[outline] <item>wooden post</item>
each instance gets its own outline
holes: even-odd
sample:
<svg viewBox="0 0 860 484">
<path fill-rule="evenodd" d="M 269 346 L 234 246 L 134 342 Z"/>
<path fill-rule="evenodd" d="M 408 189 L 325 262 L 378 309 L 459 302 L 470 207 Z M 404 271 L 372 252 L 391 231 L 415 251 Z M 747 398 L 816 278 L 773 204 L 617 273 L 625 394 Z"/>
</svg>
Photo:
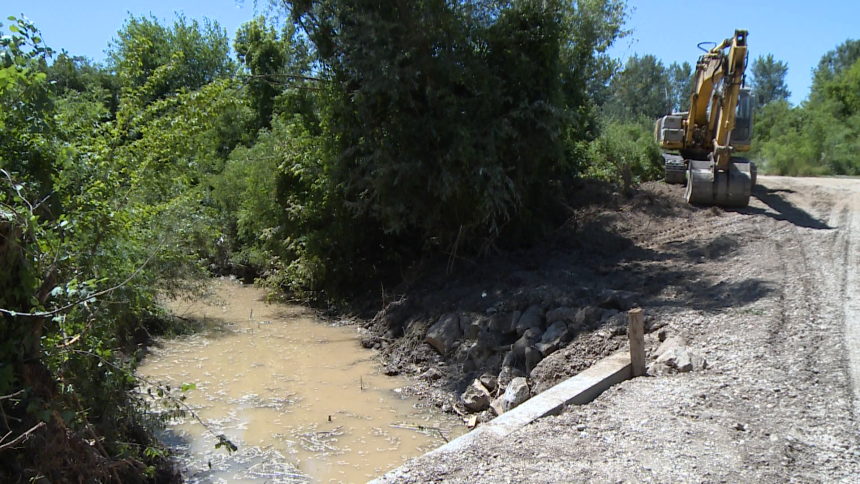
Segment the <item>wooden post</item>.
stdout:
<svg viewBox="0 0 860 484">
<path fill-rule="evenodd" d="M 644 336 L 644 328 L 643 313 L 641 308 L 634 308 L 628 311 L 629 321 L 628 330 L 628 334 L 632 367 L 632 375 L 634 378 L 645 374 L 645 359 Z"/>
</svg>

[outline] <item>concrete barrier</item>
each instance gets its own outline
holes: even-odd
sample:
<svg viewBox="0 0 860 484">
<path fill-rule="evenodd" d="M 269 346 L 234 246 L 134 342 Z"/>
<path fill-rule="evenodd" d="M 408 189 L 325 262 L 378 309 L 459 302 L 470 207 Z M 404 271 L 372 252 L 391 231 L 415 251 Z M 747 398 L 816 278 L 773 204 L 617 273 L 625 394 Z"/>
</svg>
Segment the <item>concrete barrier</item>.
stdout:
<svg viewBox="0 0 860 484">
<path fill-rule="evenodd" d="M 496 440 L 506 437 L 538 419 L 546 416 L 559 414 L 566 405 L 573 404 L 579 405 L 589 403 L 611 386 L 631 378 L 633 374 L 630 353 L 620 352 L 603 359 L 588 369 L 540 394 L 528 400 L 516 408 L 435 450 L 424 455 L 435 455 L 462 451 L 484 437 L 488 437 Z M 397 481 L 398 468 L 375 480 L 370 483 L 382 483 Z"/>
</svg>

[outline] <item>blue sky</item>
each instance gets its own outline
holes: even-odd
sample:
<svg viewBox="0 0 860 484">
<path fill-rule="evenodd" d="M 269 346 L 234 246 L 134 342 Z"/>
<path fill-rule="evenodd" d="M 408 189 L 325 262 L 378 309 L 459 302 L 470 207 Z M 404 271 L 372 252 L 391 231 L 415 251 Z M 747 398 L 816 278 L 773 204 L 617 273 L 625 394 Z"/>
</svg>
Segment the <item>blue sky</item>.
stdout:
<svg viewBox="0 0 860 484">
<path fill-rule="evenodd" d="M 860 1 L 854 0 L 744 0 L 697 1 L 681 0 L 628 0 L 628 6 L 635 8 L 627 25 L 634 31 L 629 38 L 621 40 L 611 51 L 612 55 L 624 59 L 634 54 L 653 54 L 665 63 L 689 61 L 693 65 L 700 53 L 695 44 L 704 41 L 719 41 L 733 35 L 735 29 L 745 29 L 749 31 L 750 60 L 768 53 L 788 63 L 787 83 L 792 94 L 790 101 L 796 105 L 808 95 L 813 67 L 817 66 L 822 55 L 847 39 L 860 37 Z"/>
<path fill-rule="evenodd" d="M 860 1 L 854 0 L 723 0 L 711 2 L 699 0 L 629 0 L 627 4 L 634 9 L 627 27 L 634 30 L 631 36 L 620 41 L 610 52 L 623 60 L 634 54 L 653 54 L 667 63 L 689 61 L 692 65 L 699 54 L 695 44 L 702 41 L 718 41 L 732 35 L 736 28 L 748 29 L 751 58 L 770 53 L 787 62 L 789 67 L 787 82 L 792 93 L 791 101 L 796 104 L 807 96 L 812 72 L 822 55 L 847 39 L 860 37 Z M 204 16 L 218 21 L 231 37 L 240 25 L 254 16 L 254 0 L 124 0 L 86 0 L 82 1 L 62 0 L 6 0 L 0 7 L 0 18 L 23 13 L 40 28 L 48 45 L 57 50 L 64 48 L 74 55 L 84 55 L 99 61 L 104 58 L 104 50 L 130 12 L 136 15 L 152 13 L 159 19 L 173 20 L 174 12 L 181 11 L 189 18 L 200 19 Z"/>
</svg>

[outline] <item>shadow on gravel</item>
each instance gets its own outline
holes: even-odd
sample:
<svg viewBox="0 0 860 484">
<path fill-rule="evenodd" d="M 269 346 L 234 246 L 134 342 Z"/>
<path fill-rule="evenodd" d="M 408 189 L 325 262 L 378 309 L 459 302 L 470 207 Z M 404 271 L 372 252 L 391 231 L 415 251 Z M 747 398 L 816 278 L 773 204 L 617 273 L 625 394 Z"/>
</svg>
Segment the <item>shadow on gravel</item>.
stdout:
<svg viewBox="0 0 860 484">
<path fill-rule="evenodd" d="M 799 227 L 809 228 L 819 230 L 828 230 L 833 228 L 822 221 L 817 219 L 805 211 L 795 206 L 783 198 L 779 193 L 795 193 L 791 190 L 783 190 L 771 189 L 760 186 L 756 186 L 752 195 L 777 213 L 775 214 L 761 209 L 753 208 L 744 209 L 746 213 L 751 213 L 764 215 L 780 221 L 787 221 Z"/>
</svg>

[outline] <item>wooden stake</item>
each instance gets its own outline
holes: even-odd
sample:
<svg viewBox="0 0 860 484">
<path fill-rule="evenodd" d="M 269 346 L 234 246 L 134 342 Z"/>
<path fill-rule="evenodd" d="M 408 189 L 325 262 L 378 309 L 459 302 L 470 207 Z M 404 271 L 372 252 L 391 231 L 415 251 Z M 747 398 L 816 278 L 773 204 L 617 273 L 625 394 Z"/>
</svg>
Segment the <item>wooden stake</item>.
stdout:
<svg viewBox="0 0 860 484">
<path fill-rule="evenodd" d="M 643 313 L 641 308 L 634 308 L 628 311 L 629 321 L 628 330 L 628 334 L 632 367 L 632 375 L 634 378 L 645 374 L 645 359 L 644 336 L 644 328 Z"/>
</svg>

